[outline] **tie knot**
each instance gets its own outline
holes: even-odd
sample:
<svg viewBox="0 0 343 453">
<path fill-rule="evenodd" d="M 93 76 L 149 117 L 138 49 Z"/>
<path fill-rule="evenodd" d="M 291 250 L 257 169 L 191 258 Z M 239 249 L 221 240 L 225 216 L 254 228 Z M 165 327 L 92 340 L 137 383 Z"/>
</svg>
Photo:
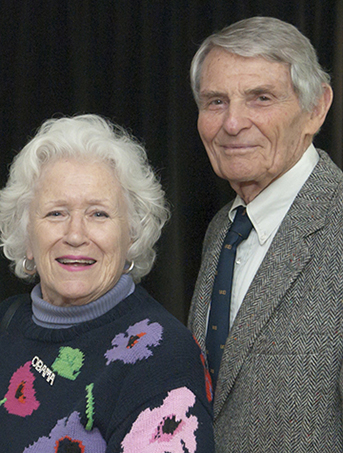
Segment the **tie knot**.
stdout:
<svg viewBox="0 0 343 453">
<path fill-rule="evenodd" d="M 237 210 L 236 215 L 230 229 L 230 231 L 235 233 L 239 235 L 241 237 L 241 241 L 247 239 L 250 233 L 252 228 L 252 224 L 250 220 L 246 211 L 246 208 L 242 206 L 239 206 Z"/>
</svg>

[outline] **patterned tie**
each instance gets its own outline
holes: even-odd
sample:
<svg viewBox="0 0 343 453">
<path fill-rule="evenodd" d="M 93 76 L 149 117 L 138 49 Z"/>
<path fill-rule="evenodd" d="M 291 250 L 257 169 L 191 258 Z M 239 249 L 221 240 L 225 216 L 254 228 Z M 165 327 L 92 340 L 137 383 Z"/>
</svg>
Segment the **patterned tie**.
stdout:
<svg viewBox="0 0 343 453">
<path fill-rule="evenodd" d="M 239 206 L 233 223 L 230 228 L 224 241 L 217 268 L 217 273 L 214 283 L 206 342 L 208 361 L 214 389 L 218 378 L 220 364 L 226 340 L 228 336 L 230 323 L 230 306 L 232 283 L 236 252 L 238 245 L 249 236 L 252 226 L 251 222 L 243 206 Z"/>
</svg>

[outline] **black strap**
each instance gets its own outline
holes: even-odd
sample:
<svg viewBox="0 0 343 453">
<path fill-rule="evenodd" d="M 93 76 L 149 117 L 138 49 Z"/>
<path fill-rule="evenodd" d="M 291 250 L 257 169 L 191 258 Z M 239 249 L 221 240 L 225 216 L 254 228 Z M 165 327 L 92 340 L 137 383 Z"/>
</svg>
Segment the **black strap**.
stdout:
<svg viewBox="0 0 343 453">
<path fill-rule="evenodd" d="M 19 298 L 14 301 L 8 308 L 3 317 L 0 323 L 0 332 L 4 332 L 7 331 L 8 327 L 14 316 L 19 307 L 25 302 L 25 298 Z"/>
</svg>

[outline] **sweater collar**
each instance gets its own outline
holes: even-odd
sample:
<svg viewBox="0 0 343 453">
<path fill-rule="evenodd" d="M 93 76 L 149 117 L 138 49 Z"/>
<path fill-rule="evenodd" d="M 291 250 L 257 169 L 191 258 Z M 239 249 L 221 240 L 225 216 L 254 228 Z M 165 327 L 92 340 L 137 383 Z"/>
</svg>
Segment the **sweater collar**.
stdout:
<svg viewBox="0 0 343 453">
<path fill-rule="evenodd" d="M 122 275 L 118 282 L 113 288 L 98 299 L 85 305 L 66 307 L 55 306 L 42 299 L 42 296 L 40 284 L 36 285 L 31 292 L 33 317 L 34 323 L 42 327 L 54 329 L 68 328 L 80 323 L 92 320 L 106 313 L 128 296 L 134 291 L 135 285 L 130 275 Z"/>
</svg>

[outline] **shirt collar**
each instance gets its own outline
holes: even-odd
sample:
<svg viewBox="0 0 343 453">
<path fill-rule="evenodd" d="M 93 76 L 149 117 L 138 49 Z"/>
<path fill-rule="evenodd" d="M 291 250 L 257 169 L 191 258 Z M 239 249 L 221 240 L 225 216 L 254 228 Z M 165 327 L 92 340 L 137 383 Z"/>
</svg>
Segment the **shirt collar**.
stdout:
<svg viewBox="0 0 343 453">
<path fill-rule="evenodd" d="M 251 202 L 247 206 L 247 212 L 255 230 L 257 233 L 259 242 L 262 246 L 278 228 L 301 188 L 314 169 L 320 157 L 312 143 L 297 163 L 287 172 L 279 178 L 274 181 L 267 187 Z M 229 212 L 229 219 L 233 221 L 235 209 L 240 205 L 246 206 L 244 202 L 239 195 L 237 195 Z"/>
</svg>

